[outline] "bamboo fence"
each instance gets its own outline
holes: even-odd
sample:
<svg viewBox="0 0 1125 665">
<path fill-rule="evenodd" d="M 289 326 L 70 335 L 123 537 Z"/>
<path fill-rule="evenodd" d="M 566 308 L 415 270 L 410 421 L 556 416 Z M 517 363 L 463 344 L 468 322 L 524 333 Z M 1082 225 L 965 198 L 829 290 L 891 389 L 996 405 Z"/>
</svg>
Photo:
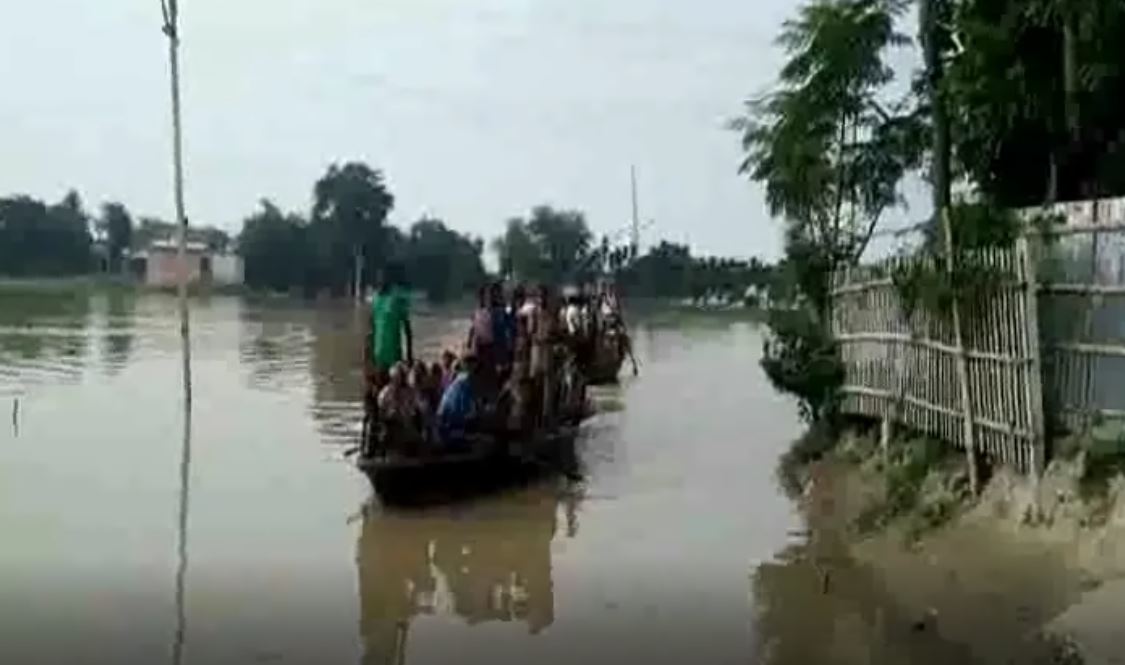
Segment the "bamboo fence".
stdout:
<svg viewBox="0 0 1125 665">
<path fill-rule="evenodd" d="M 1086 431 L 1107 420 L 1125 420 L 1125 198 L 1111 201 L 1068 204 L 1057 211 L 1066 217 L 1067 224 L 1051 232 L 1040 244 L 1039 268 L 1044 282 L 1040 289 L 1040 307 L 1044 314 L 1043 323 L 1045 400 L 1055 430 L 1064 431 Z"/>
<path fill-rule="evenodd" d="M 964 449 L 966 441 L 991 459 L 1026 472 L 1040 473 L 1048 458 L 1047 435 L 1090 429 L 1108 420 L 1125 420 L 1125 198 L 1112 201 L 1071 203 L 1055 209 L 1067 222 L 1044 235 L 1030 226 L 1011 249 L 980 250 L 962 259 L 997 275 L 986 296 L 958 304 L 962 345 L 958 345 L 953 318 L 920 305 L 907 310 L 893 276 L 913 262 L 932 261 L 922 257 L 899 257 L 842 271 L 833 278 L 831 328 L 844 364 L 843 413 L 896 422 Z M 964 357 L 968 399 L 963 399 L 958 363 Z M 967 421 L 972 423 L 971 437 L 964 425 Z"/>
<path fill-rule="evenodd" d="M 907 311 L 892 276 L 912 263 L 931 262 L 925 269 L 939 269 L 926 257 L 895 258 L 875 265 L 853 268 L 837 275 L 833 285 L 832 329 L 845 369 L 842 409 L 845 413 L 893 421 L 964 448 L 969 435 L 965 420 L 973 424 L 970 443 L 985 454 L 1005 464 L 1030 472 L 1042 465 L 1041 400 L 1035 390 L 1039 383 L 1037 323 L 1033 304 L 1034 279 L 1030 279 L 1026 240 L 1012 250 L 985 250 L 962 259 L 999 276 L 986 298 L 960 303 L 963 347 L 958 345 L 952 318 L 918 304 Z M 958 363 L 963 355 L 966 366 L 967 402 L 962 397 Z"/>
</svg>

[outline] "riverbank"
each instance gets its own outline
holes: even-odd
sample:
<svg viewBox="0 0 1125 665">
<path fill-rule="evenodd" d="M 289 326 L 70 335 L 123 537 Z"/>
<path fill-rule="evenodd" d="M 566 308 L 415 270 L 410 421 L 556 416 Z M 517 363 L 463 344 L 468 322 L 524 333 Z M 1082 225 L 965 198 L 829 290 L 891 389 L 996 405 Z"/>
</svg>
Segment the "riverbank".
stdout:
<svg viewBox="0 0 1125 665">
<path fill-rule="evenodd" d="M 805 437 L 787 456 L 779 470 L 788 487 L 796 490 L 813 539 L 837 544 L 838 552 L 822 557 L 870 567 L 893 598 L 909 632 L 934 634 L 946 642 L 965 646 L 975 662 L 1114 663 L 1125 650 L 1119 619 L 1125 609 L 1125 479 L 1115 478 L 1093 493 L 1081 480 L 1087 476 L 1084 454 L 1052 464 L 1039 483 L 998 468 L 975 499 L 969 494 L 963 454 L 951 454 L 939 443 L 919 439 L 894 441 L 883 451 L 872 433 L 852 432 L 830 443 L 825 437 Z M 829 593 L 835 581 L 833 564 L 825 564 L 820 574 Z"/>
</svg>

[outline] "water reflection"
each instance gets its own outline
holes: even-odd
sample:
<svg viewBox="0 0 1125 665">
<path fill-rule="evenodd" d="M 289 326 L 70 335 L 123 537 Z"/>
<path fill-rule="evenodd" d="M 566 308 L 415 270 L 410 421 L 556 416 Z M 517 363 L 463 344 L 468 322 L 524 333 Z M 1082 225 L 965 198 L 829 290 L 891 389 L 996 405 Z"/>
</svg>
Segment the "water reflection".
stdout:
<svg viewBox="0 0 1125 665">
<path fill-rule="evenodd" d="M 118 373 L 128 365 L 135 337 L 136 297 L 134 293 L 115 289 L 106 294 L 105 327 L 101 341 L 101 350 L 102 362 L 107 374 L 114 375 Z"/>
<path fill-rule="evenodd" d="M 34 293 L 12 292 L 0 294 L 0 378 L 9 379 L 17 386 L 50 381 L 74 382 L 80 378 L 87 359 L 91 306 L 91 295 L 85 291 L 52 293 Z"/>
<path fill-rule="evenodd" d="M 183 396 L 183 430 L 179 476 L 179 484 L 177 530 L 177 561 L 174 593 L 176 613 L 176 625 L 172 647 L 172 665 L 181 665 L 187 629 L 185 602 L 186 579 L 188 563 L 188 521 L 190 502 L 191 450 L 191 411 L 190 392 L 186 387 Z"/>
<path fill-rule="evenodd" d="M 553 487 L 539 487 L 501 498 L 486 499 L 465 508 L 435 508 L 420 512 L 383 512 L 372 505 L 365 509 L 357 556 L 360 594 L 361 633 L 365 650 L 364 664 L 396 663 L 405 661 L 411 623 L 419 616 L 438 615 L 458 617 L 470 626 L 487 622 L 517 622 L 525 624 L 529 633 L 535 635 L 553 623 L 555 607 L 552 577 L 551 543 L 556 533 L 560 500 L 566 517 L 566 535 L 570 538 L 577 536 L 577 495 L 573 492 L 564 492 L 561 499 Z"/>
</svg>

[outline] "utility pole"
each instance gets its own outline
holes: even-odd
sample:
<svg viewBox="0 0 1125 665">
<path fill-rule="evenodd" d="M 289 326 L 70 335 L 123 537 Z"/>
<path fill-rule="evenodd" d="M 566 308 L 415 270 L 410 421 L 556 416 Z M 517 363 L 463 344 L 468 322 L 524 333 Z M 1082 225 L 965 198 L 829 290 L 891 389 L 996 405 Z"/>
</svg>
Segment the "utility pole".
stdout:
<svg viewBox="0 0 1125 665">
<path fill-rule="evenodd" d="M 187 624 L 184 602 L 187 566 L 187 523 L 191 457 L 191 407 L 192 403 L 189 312 L 187 301 L 187 282 L 188 278 L 186 250 L 187 218 L 184 208 L 182 151 L 182 135 L 178 53 L 179 45 L 178 18 L 178 0 L 161 0 L 163 23 L 162 30 L 168 39 L 172 112 L 174 197 L 177 233 L 177 284 L 182 352 L 183 406 L 183 435 L 180 466 L 180 488 L 177 539 L 178 562 L 176 576 L 176 603 L 177 617 L 172 649 L 173 665 L 182 663 Z"/>
<path fill-rule="evenodd" d="M 632 208 L 630 245 L 631 259 L 635 259 L 639 256 L 640 233 L 640 227 L 638 211 L 636 172 L 635 166 L 631 165 L 630 173 L 631 179 L 631 194 Z"/>
<path fill-rule="evenodd" d="M 186 404 L 191 405 L 189 315 L 187 301 L 187 262 L 186 251 L 187 219 L 184 208 L 182 149 L 182 135 L 179 66 L 178 0 L 161 0 L 164 34 L 168 37 L 172 112 L 174 197 L 177 233 L 177 264 L 178 279 L 177 288 L 179 305 L 181 338 L 183 349 L 183 379 Z"/>
</svg>

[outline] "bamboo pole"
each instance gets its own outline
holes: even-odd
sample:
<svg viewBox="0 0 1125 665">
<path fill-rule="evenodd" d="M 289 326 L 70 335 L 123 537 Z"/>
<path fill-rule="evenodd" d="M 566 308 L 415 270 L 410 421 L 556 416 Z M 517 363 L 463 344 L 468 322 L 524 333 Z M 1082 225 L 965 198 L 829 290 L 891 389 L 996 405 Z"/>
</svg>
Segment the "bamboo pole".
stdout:
<svg viewBox="0 0 1125 665">
<path fill-rule="evenodd" d="M 960 394 L 963 437 L 970 479 L 970 489 L 974 496 L 979 492 L 978 484 L 979 478 L 977 467 L 975 437 L 975 428 L 971 398 L 968 361 L 964 343 L 960 309 L 961 299 L 954 289 L 952 307 L 952 322 L 957 365 L 957 371 Z M 948 208 L 942 208 L 940 212 L 941 222 L 945 243 L 945 268 L 948 276 L 952 277 L 956 267 L 954 252 L 952 225 Z"/>
<path fill-rule="evenodd" d="M 1029 428 L 1032 434 L 1032 451 L 1031 470 L 1037 477 L 1042 475 L 1046 465 L 1046 433 L 1042 383 L 1044 379 L 1041 354 L 1038 299 L 1039 295 L 1035 239 L 1022 234 L 1017 241 L 1017 251 L 1022 259 L 1025 284 L 1023 310 L 1024 337 L 1029 363 L 1024 373 Z"/>
</svg>

